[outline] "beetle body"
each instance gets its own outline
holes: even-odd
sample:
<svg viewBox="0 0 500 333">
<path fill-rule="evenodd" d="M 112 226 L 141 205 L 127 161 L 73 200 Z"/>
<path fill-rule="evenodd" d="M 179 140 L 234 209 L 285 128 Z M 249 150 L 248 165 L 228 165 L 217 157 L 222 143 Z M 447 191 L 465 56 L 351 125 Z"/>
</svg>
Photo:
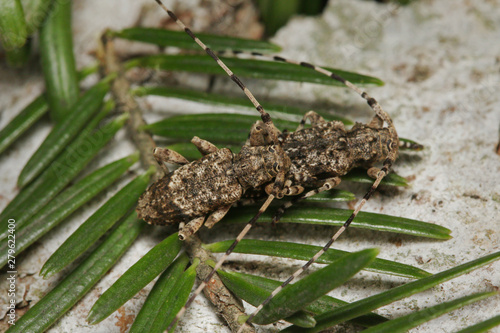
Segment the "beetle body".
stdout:
<svg viewBox="0 0 500 333">
<path fill-rule="evenodd" d="M 290 157 L 292 164 L 288 177 L 292 180 L 292 184 L 301 185 L 307 187 L 313 187 L 316 180 L 343 176 L 356 167 L 371 168 L 376 162 L 382 162 L 387 158 L 389 150 L 388 145 L 392 145 L 392 138 L 387 128 L 374 128 L 358 123 L 351 130 L 346 130 L 341 122 L 323 122 L 321 124 L 294 132 L 286 136 L 283 147 L 286 154 Z"/>
<path fill-rule="evenodd" d="M 218 149 L 211 153 L 207 154 L 200 159 L 184 165 L 152 184 L 139 200 L 137 208 L 138 216 L 151 224 L 169 224 L 182 223 L 180 235 L 181 239 L 185 238 L 196 231 L 205 221 L 208 215 L 205 225 L 211 227 L 221 219 L 233 204 L 237 202 L 248 189 L 255 188 L 268 183 L 272 183 L 274 178 L 281 172 L 284 176 L 290 166 L 290 159 L 279 149 L 273 145 L 256 147 L 244 146 L 239 154 L 233 154 L 228 148 Z"/>
</svg>

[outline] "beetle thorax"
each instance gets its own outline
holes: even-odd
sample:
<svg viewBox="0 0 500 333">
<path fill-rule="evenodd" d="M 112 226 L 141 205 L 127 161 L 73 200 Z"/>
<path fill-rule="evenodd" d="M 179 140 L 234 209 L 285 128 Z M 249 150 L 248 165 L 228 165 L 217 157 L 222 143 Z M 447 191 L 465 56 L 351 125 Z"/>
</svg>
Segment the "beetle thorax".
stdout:
<svg viewBox="0 0 500 333">
<path fill-rule="evenodd" d="M 268 183 L 275 177 L 282 168 L 289 168 L 290 164 L 290 159 L 286 155 L 278 153 L 278 148 L 274 145 L 267 146 L 261 146 L 255 147 L 247 146 L 243 146 L 240 152 L 235 156 L 234 163 L 234 170 L 239 182 L 244 189 L 255 188 Z"/>
<path fill-rule="evenodd" d="M 372 165 L 375 163 L 384 161 L 387 157 L 393 140 L 388 129 L 386 128 L 372 128 L 366 125 L 357 123 L 347 134 L 346 139 L 349 152 L 354 165 L 355 166 L 361 166 Z"/>
</svg>

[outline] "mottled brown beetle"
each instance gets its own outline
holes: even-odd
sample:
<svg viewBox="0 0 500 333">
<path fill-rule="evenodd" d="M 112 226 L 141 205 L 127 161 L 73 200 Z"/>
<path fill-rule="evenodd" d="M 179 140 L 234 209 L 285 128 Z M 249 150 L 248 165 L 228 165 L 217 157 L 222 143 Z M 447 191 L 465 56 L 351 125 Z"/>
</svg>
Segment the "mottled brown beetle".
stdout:
<svg viewBox="0 0 500 333">
<path fill-rule="evenodd" d="M 377 116 L 368 124 L 357 123 L 350 129 L 346 129 L 343 123 L 339 121 L 327 121 L 314 111 L 308 111 L 294 133 L 284 132 L 281 136 L 284 151 L 290 159 L 292 164 L 286 178 L 286 184 L 291 184 L 285 188 L 285 195 L 301 195 L 286 203 L 279 209 L 273 218 L 273 222 L 277 223 L 285 210 L 298 201 L 335 187 L 341 182 L 340 178 L 356 167 L 366 168 L 369 176 L 376 179 L 380 169 L 373 166 L 377 163 L 385 161 L 392 149 L 392 142 L 397 139 L 389 129 L 382 127 L 383 123 Z M 253 146 L 268 144 L 267 134 L 259 120 L 252 128 L 248 143 Z M 308 119 L 311 123 L 311 127 L 303 128 Z M 315 189 L 302 194 L 305 188 L 313 188 Z"/>
<path fill-rule="evenodd" d="M 269 295 L 245 321 L 249 323 L 266 304 L 287 285 L 302 273 L 324 253 L 350 224 L 378 186 L 383 177 L 387 174 L 390 167 L 397 157 L 400 143 L 397 133 L 390 117 L 379 106 L 382 116 L 377 113 L 369 124 L 356 123 L 351 129 L 346 130 L 343 123 L 338 121 L 327 122 L 320 115 L 313 111 L 307 112 L 295 132 L 282 134 L 283 148 L 291 160 L 292 164 L 285 180 L 284 195 L 301 195 L 285 203 L 279 208 L 273 218 L 273 222 L 277 223 L 287 208 L 291 206 L 298 201 L 338 186 L 342 177 L 355 167 L 365 167 L 369 176 L 375 179 L 374 183 L 349 218 L 324 247 Z M 248 142 L 250 145 L 267 144 L 268 140 L 268 132 L 258 123 L 252 127 Z M 361 95 L 368 99 L 370 106 L 378 106 L 377 102 L 362 91 Z M 311 127 L 303 128 L 308 118 L 311 122 Z M 380 169 L 373 165 L 382 161 L 384 166 Z M 384 121 L 388 123 L 388 127 L 383 127 Z M 316 70 L 317 66 L 306 66 Z M 311 188 L 308 192 L 303 193 L 306 188 Z"/>
<path fill-rule="evenodd" d="M 167 174 L 149 187 L 139 200 L 137 208 L 138 216 L 151 224 L 179 224 L 179 237 L 182 241 L 196 232 L 203 224 L 209 228 L 222 219 L 233 204 L 239 200 L 248 188 L 255 188 L 273 181 L 274 177 L 275 190 L 270 187 L 270 193 L 277 197 L 282 197 L 283 180 L 290 167 L 290 161 L 279 146 L 272 145 L 256 147 L 244 146 L 238 154 L 234 154 L 227 148 L 219 149 L 207 141 L 194 137 L 192 142 L 204 156 L 199 160 L 190 163 L 178 153 L 167 149 L 155 148 L 154 155 Z M 174 171 L 169 173 L 164 163 L 174 163 L 184 165 Z"/>
<path fill-rule="evenodd" d="M 271 144 L 267 146 L 245 147 L 236 156 L 228 149 L 219 149 L 209 142 L 195 137 L 192 141 L 203 155 L 202 159 L 190 163 L 181 155 L 168 149 L 156 148 L 154 155 L 161 166 L 168 172 L 164 162 L 184 165 L 151 185 L 139 200 L 137 208 L 138 216 L 150 223 L 161 224 L 179 223 L 179 238 L 184 239 L 196 232 L 204 224 L 210 227 L 219 221 L 247 189 L 267 184 L 266 189 L 270 195 L 237 239 L 241 240 L 255 222 L 266 209 L 275 197 L 279 198 L 283 197 L 284 180 L 290 166 L 290 161 L 284 152 L 278 139 L 278 132 L 268 114 L 253 95 L 222 61 L 218 58 L 216 54 L 195 36 L 192 31 L 179 20 L 176 15 L 165 7 L 160 0 L 155 0 L 181 28 L 222 67 L 229 77 L 241 88 L 260 114 Z M 171 328 L 203 289 L 237 244 L 237 241 L 219 261 L 177 315 L 167 330 Z"/>
<path fill-rule="evenodd" d="M 357 124 L 350 130 L 345 130 L 343 124 L 336 122 L 327 122 L 314 112 L 307 113 L 296 132 L 278 137 L 279 133 L 274 126 L 269 116 L 251 93 L 223 62 L 192 33 L 160 0 L 155 0 L 181 28 L 215 60 L 244 92 L 260 113 L 264 126 L 258 125 L 253 127 L 250 134 L 249 145 L 242 148 L 256 150 L 260 148 L 269 151 L 269 146 L 278 153 L 269 155 L 273 162 L 282 163 L 282 171 L 274 173 L 276 179 L 272 182 L 273 174 L 268 173 L 251 184 L 247 183 L 245 189 L 263 187 L 269 196 L 259 211 L 246 226 L 226 252 L 219 260 L 212 271 L 196 290 L 166 330 L 171 329 L 198 295 L 235 247 L 246 234 L 260 215 L 268 206 L 275 196 L 300 194 L 307 188 L 315 188 L 297 198 L 299 200 L 337 186 L 341 177 L 356 166 L 368 167 L 368 174 L 376 180 L 345 223 L 331 238 L 327 244 L 304 265 L 277 288 L 271 294 L 249 317 L 246 322 L 250 321 L 277 293 L 304 271 L 324 253 L 350 224 L 386 175 L 398 156 L 399 138 L 391 118 L 381 107 L 376 100 L 350 82 L 327 70 L 304 62 L 296 62 L 276 55 L 273 60 L 291 63 L 312 69 L 341 82 L 364 98 L 375 112 L 373 120 L 367 125 Z M 189 192 L 181 189 L 184 183 L 192 190 L 206 179 L 189 169 L 198 170 L 200 163 L 221 163 L 227 159 L 228 164 L 224 166 L 218 165 L 212 175 L 223 176 L 222 170 L 231 170 L 231 176 L 238 180 L 241 174 L 232 167 L 238 165 L 229 163 L 230 157 L 235 158 L 230 152 L 225 152 L 227 157 L 216 155 L 208 155 L 198 161 L 181 168 L 178 174 L 173 173 L 166 177 L 165 184 L 154 185 L 141 199 L 138 211 L 143 218 L 148 214 L 152 221 L 168 216 L 174 221 L 183 222 L 193 218 L 188 224 L 193 224 L 195 231 L 202 224 L 206 214 L 210 213 L 208 225 L 212 225 L 223 216 L 229 207 L 225 201 L 219 200 L 217 189 L 210 186 L 209 192 L 217 201 L 217 205 L 196 214 L 192 203 L 184 202 L 181 196 Z M 167 189 L 171 192 L 173 187 L 178 188 L 174 200 L 158 201 L 161 191 Z M 254 166 L 270 167 L 262 156 Z M 307 118 L 311 119 L 312 127 L 308 129 L 303 128 Z M 372 165 L 383 160 L 383 165 L 380 170 Z M 276 221 L 287 206 L 283 206 L 276 215 Z M 200 149 L 202 153 L 218 154 L 215 151 Z M 244 157 L 247 164 L 254 157 Z M 163 160 L 175 161 L 172 157 Z M 192 182 L 187 176 L 195 177 Z M 168 151 L 163 151 L 171 155 L 175 153 Z M 199 198 L 198 193 L 192 198 Z M 252 53 L 258 57 L 262 54 Z M 175 199 L 180 202 L 174 204 Z M 244 325 L 240 325 L 240 332 Z M 202 214 L 203 218 L 196 215 Z"/>
<path fill-rule="evenodd" d="M 305 193 L 282 205 L 273 217 L 273 223 L 277 223 L 287 208 L 291 207 L 296 202 L 337 186 L 341 181 L 340 177 L 346 174 L 354 168 L 360 167 L 367 169 L 367 174 L 375 180 L 380 169 L 372 166 L 385 160 L 392 149 L 392 143 L 397 139 L 389 128 L 384 128 L 382 120 L 376 115 L 369 124 L 356 123 L 351 129 L 346 129 L 343 123 L 339 121 L 327 121 L 314 111 L 309 111 L 305 115 L 295 132 L 285 132 L 279 135 L 283 143 L 283 149 L 290 159 L 292 164 L 285 183 L 292 185 L 285 188 L 285 195 L 297 195 L 302 193 L 306 187 L 315 189 Z M 252 126 L 247 144 L 255 146 L 268 144 L 267 134 L 261 121 Z M 404 141 L 398 141 L 399 148 L 414 150 L 419 150 L 424 147 L 416 143 Z M 311 127 L 304 128 L 306 121 L 310 119 Z"/>
</svg>

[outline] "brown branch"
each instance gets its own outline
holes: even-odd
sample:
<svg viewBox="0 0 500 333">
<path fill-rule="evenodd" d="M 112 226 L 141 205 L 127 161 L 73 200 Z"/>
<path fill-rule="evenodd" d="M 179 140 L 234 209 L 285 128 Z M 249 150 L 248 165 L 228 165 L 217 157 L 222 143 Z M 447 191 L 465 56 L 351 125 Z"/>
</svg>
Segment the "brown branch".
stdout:
<svg viewBox="0 0 500 333">
<path fill-rule="evenodd" d="M 218 311 L 226 321 L 230 327 L 231 331 L 236 332 L 242 324 L 238 320 L 239 317 L 245 315 L 244 309 L 240 299 L 236 298 L 225 286 L 216 273 L 207 284 L 204 290 L 205 295 L 216 307 Z M 197 275 L 199 279 L 204 280 L 212 270 L 212 267 L 206 264 L 207 259 L 208 260 L 216 261 L 211 253 L 203 248 L 201 241 L 197 235 L 191 235 L 185 242 L 186 250 L 192 259 L 195 257 L 200 259 L 200 263 L 197 269 Z M 244 323 L 245 326 L 242 332 L 248 333 L 255 332 L 254 326 Z"/>
<path fill-rule="evenodd" d="M 102 39 L 102 44 L 98 52 L 98 56 L 101 60 L 105 74 L 118 73 L 117 77 L 114 81 L 112 87 L 112 93 L 117 103 L 117 108 L 122 112 L 130 114 L 130 120 L 127 127 L 132 139 L 140 152 L 142 166 L 147 169 L 152 165 L 158 166 L 153 155 L 153 150 L 156 146 L 150 134 L 144 131 L 138 129 L 145 124 L 141 111 L 137 103 L 129 93 L 130 89 L 130 84 L 125 77 L 119 61 L 114 50 L 114 43 L 105 33 Z M 232 331 L 237 331 L 241 325 L 238 321 L 239 317 L 245 315 L 244 309 L 240 300 L 234 296 L 225 286 L 217 275 L 214 275 L 210 282 L 204 290 L 205 294 L 227 322 Z M 185 245 L 188 253 L 191 259 L 196 258 L 200 258 L 200 264 L 197 269 L 197 277 L 203 281 L 213 268 L 204 263 L 208 260 L 214 260 L 212 254 L 201 247 L 201 241 L 195 234 L 185 241 Z M 245 324 L 245 328 L 242 332 L 249 333 L 256 332 L 251 325 Z M 155 180 L 163 177 L 163 171 L 158 167 L 155 176 Z"/>
<path fill-rule="evenodd" d="M 153 178 L 154 182 L 164 176 L 163 170 L 159 167 L 153 155 L 153 150 L 156 146 L 150 134 L 140 129 L 140 127 L 146 124 L 142 116 L 142 112 L 134 98 L 130 94 L 130 84 L 124 75 L 123 70 L 115 52 L 113 40 L 105 32 L 102 37 L 103 49 L 103 54 L 100 58 L 104 65 L 104 71 L 106 75 L 113 73 L 118 73 L 117 77 L 113 82 L 111 90 L 117 105 L 118 111 L 129 114 L 130 118 L 127 127 L 129 133 L 133 141 L 140 151 L 141 161 L 143 168 L 147 169 L 151 166 L 155 166 L 157 169 Z"/>
</svg>

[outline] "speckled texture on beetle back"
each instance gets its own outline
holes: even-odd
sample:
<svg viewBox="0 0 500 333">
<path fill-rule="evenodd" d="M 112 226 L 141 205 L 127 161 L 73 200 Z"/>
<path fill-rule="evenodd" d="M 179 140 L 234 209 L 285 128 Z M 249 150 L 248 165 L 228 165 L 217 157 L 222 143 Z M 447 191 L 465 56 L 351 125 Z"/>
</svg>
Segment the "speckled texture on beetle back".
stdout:
<svg viewBox="0 0 500 333">
<path fill-rule="evenodd" d="M 204 156 L 200 159 L 185 165 L 167 175 L 150 186 L 140 198 L 136 209 L 139 217 L 152 224 L 170 224 L 190 221 L 198 217 L 206 216 L 222 207 L 226 207 L 236 203 L 247 189 L 257 187 L 271 182 L 280 170 L 289 171 L 290 161 L 283 151 L 274 145 L 256 147 L 243 146 L 239 153 L 235 155 L 229 149 L 224 148 Z"/>
<path fill-rule="evenodd" d="M 383 161 L 387 156 L 388 149 L 387 144 L 390 140 L 390 134 L 386 128 L 372 128 L 366 125 L 357 123 L 351 130 L 345 130 L 343 124 L 338 122 L 327 122 L 322 124 L 294 132 L 287 136 L 284 143 L 284 150 L 291 160 L 292 164 L 288 177 L 294 185 L 298 184 L 309 187 L 314 185 L 306 183 L 312 179 L 321 179 L 345 175 L 354 167 L 368 167 L 377 162 Z"/>
<path fill-rule="evenodd" d="M 221 149 L 214 153 L 205 156 L 201 159 L 181 167 L 150 186 L 140 199 L 137 208 L 140 217 L 153 224 L 167 224 L 183 222 L 187 222 L 194 217 L 204 216 L 222 206 L 230 204 L 238 200 L 243 192 L 243 188 L 234 176 L 233 163 L 233 153 L 228 149 Z"/>
</svg>

